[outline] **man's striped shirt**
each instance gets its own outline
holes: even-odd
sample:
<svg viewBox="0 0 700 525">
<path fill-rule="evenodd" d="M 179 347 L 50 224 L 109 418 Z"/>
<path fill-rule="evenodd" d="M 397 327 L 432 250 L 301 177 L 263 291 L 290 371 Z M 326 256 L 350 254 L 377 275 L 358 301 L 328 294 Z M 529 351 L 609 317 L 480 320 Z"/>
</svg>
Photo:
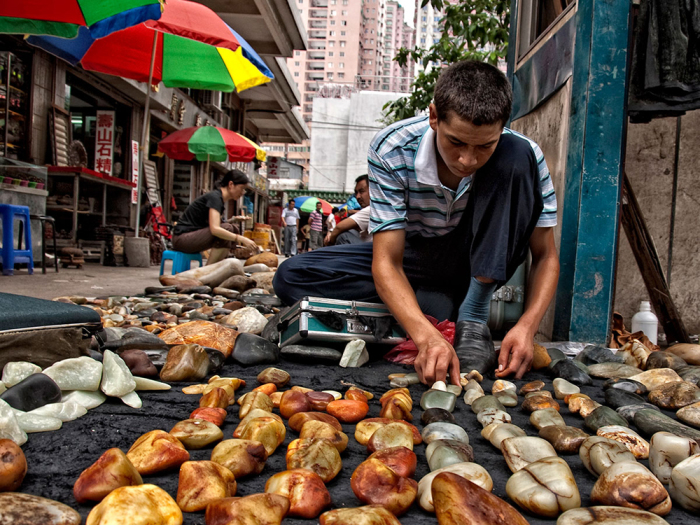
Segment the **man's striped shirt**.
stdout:
<svg viewBox="0 0 700 525">
<path fill-rule="evenodd" d="M 472 176 L 462 179 L 456 191 L 441 184 L 438 177 L 434 131 L 430 127 L 427 115 L 397 122 L 377 134 L 370 145 L 368 157 L 368 171 L 370 182 L 370 233 L 375 233 L 386 230 L 405 229 L 408 236 L 419 235 L 426 237 L 443 236 L 457 226 L 466 207 L 472 183 Z M 557 223 L 557 202 L 550 174 L 541 149 L 533 140 L 505 127 L 503 133 L 513 134 L 527 141 L 533 150 L 536 159 L 544 207 L 536 227 L 554 227 Z"/>
<path fill-rule="evenodd" d="M 319 212 L 314 210 L 314 211 L 310 213 L 311 223 L 311 230 L 316 231 L 322 231 L 323 227 L 323 223 L 322 214 Z"/>
</svg>

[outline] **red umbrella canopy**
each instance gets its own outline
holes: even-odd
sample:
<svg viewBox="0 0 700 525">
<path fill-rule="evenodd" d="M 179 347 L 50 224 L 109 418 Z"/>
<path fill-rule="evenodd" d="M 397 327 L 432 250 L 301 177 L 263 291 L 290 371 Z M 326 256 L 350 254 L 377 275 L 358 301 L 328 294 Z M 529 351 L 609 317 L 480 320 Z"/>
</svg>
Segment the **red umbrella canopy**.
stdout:
<svg viewBox="0 0 700 525">
<path fill-rule="evenodd" d="M 222 128 L 211 126 L 204 126 L 200 127 L 192 127 L 177 131 L 160 141 L 158 148 L 170 158 L 178 160 L 196 160 L 204 161 L 209 160 L 222 162 L 227 159 L 232 162 L 249 162 L 256 158 L 257 149 L 254 144 L 235 132 Z"/>
</svg>

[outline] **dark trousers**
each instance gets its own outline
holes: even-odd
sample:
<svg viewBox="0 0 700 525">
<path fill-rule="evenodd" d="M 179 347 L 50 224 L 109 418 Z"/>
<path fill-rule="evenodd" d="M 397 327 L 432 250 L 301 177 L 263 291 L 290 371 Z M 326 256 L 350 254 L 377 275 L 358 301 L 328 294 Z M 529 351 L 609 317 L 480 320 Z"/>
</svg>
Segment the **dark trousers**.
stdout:
<svg viewBox="0 0 700 525">
<path fill-rule="evenodd" d="M 492 157 L 474 176 L 468 204 L 457 227 L 446 235 L 435 237 L 407 236 L 403 262 L 404 270 L 423 312 L 439 319 L 455 319 L 457 310 L 467 292 L 471 277 L 478 276 L 494 279 L 500 286 L 508 280 L 527 256 L 529 241 L 543 208 L 536 158 L 529 144 L 521 138 L 511 135 L 503 135 Z M 373 243 L 327 247 L 284 261 L 277 270 L 273 283 L 276 294 L 288 305 L 306 296 L 373 302 L 380 302 L 371 273 Z"/>
</svg>

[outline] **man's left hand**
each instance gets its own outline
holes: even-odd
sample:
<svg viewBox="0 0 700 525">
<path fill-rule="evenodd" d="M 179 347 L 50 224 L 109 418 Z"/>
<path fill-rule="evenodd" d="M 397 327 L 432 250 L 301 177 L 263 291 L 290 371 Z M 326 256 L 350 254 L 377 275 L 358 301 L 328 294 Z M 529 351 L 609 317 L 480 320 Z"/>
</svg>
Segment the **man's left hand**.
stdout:
<svg viewBox="0 0 700 525">
<path fill-rule="evenodd" d="M 500 378 L 515 374 L 515 379 L 521 379 L 526 372 L 530 370 L 533 357 L 534 348 L 533 341 L 534 334 L 526 328 L 516 324 L 507 334 L 502 343 L 498 360 L 499 367 L 495 375 Z"/>
</svg>

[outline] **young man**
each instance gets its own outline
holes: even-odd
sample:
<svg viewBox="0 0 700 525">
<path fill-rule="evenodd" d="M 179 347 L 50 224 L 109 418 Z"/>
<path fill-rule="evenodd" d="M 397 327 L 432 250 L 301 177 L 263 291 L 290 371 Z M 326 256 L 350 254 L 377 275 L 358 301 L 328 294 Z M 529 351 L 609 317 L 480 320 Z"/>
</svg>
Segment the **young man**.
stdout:
<svg viewBox="0 0 700 525">
<path fill-rule="evenodd" d="M 310 251 L 323 247 L 323 224 L 322 203 L 317 201 L 315 211 L 311 212 L 308 222 L 310 226 L 310 236 L 309 251 Z"/>
<path fill-rule="evenodd" d="M 288 203 L 288 207 L 283 210 L 281 218 L 284 224 L 284 251 L 286 257 L 297 255 L 297 232 L 298 222 L 300 219 L 299 211 L 295 207 L 295 201 L 291 198 Z"/>
<path fill-rule="evenodd" d="M 395 123 L 378 134 L 372 142 L 368 155 L 371 199 L 370 226 L 374 244 L 328 247 L 295 264 L 282 263 L 273 281 L 277 295 L 290 304 L 306 294 L 369 301 L 381 298 L 418 346 L 415 369 L 424 383 L 448 379 L 458 385 L 460 371 L 478 370 L 483 374 L 497 368 L 497 377 L 515 374 L 518 379 L 531 367 L 534 335 L 555 291 L 559 268 L 552 227 L 556 224 L 556 201 L 551 180 L 540 147 L 525 137 L 503 127 L 511 112 L 512 92 L 505 76 L 493 66 L 475 62 L 461 62 L 441 71 L 429 117 L 417 117 Z M 527 299 L 523 316 L 504 338 L 498 359 L 486 324 L 492 292 L 507 281 L 526 257 L 529 249 L 532 258 Z M 449 344 L 423 315 L 457 319 L 454 346 Z"/>
<path fill-rule="evenodd" d="M 371 236 L 368 231 L 369 227 L 370 208 L 369 181 L 368 175 L 361 175 L 356 180 L 355 190 L 354 194 L 356 199 L 361 206 L 361 210 L 353 210 L 353 214 L 338 223 L 336 227 L 331 234 L 326 236 L 325 245 L 357 244 L 371 241 Z"/>
</svg>

